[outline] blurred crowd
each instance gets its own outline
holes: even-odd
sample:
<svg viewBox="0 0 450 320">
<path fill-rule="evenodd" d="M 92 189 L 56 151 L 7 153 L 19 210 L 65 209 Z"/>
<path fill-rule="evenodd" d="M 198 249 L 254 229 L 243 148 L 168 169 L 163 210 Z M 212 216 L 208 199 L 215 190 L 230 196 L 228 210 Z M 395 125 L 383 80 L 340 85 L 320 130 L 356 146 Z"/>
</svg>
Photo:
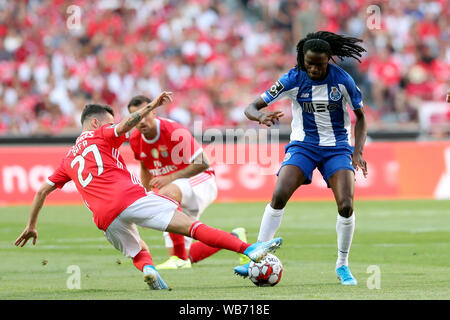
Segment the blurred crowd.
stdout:
<svg viewBox="0 0 450 320">
<path fill-rule="evenodd" d="M 426 112 L 427 119 L 434 122 L 426 129 L 438 137 L 450 132 L 450 107 L 442 103 L 450 86 L 450 7 L 447 0 L 393 0 L 389 1 L 343 0 L 298 1 L 290 0 L 227 0 L 101 0 L 97 1 L 79 0 L 0 0 L 0 135 L 18 136 L 74 134 L 80 130 L 80 114 L 85 104 L 94 102 L 112 105 L 119 121 L 127 112 L 127 103 L 135 94 L 144 94 L 151 98 L 163 90 L 173 90 L 175 101 L 158 111 L 158 115 L 174 119 L 189 127 L 201 119 L 203 128 L 249 126 L 243 112 L 244 108 L 296 64 L 296 43 L 308 33 L 323 29 L 361 38 L 367 51 L 359 63 L 351 59 L 335 61 L 351 74 L 362 91 L 368 118 L 372 127 L 419 125 L 422 107 L 430 104 L 437 112 Z M 290 101 L 278 101 L 271 109 L 283 109 L 287 115 L 281 125 L 290 123 Z"/>
</svg>

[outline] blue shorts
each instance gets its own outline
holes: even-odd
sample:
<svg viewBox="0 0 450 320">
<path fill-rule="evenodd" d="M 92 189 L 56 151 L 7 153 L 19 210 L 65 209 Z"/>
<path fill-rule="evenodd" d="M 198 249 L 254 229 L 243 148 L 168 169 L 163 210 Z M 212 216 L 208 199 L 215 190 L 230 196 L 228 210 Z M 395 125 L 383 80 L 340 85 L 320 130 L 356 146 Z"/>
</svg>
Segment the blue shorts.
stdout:
<svg viewBox="0 0 450 320">
<path fill-rule="evenodd" d="M 312 173 L 317 166 L 329 188 L 328 180 L 333 174 L 342 169 L 354 170 L 351 157 L 353 153 L 354 147 L 349 145 L 327 146 L 318 146 L 298 141 L 294 141 L 285 146 L 285 157 L 280 169 L 286 165 L 294 165 L 300 168 L 306 179 L 304 184 L 310 184 L 312 179 Z"/>
</svg>

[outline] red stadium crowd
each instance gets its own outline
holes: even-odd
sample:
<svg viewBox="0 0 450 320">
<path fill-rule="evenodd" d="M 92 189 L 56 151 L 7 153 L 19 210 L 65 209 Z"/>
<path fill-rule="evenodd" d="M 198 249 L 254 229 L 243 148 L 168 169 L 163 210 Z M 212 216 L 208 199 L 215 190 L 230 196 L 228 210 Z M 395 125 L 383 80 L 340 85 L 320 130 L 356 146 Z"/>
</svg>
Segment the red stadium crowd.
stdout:
<svg viewBox="0 0 450 320">
<path fill-rule="evenodd" d="M 281 1 L 145 0 L 24 0 L 12 1 L 0 0 L 0 135 L 19 136 L 72 134 L 80 130 L 79 116 L 85 104 L 92 101 L 112 105 L 119 120 L 127 112 L 126 105 L 133 95 L 142 94 L 153 97 L 162 90 L 173 90 L 175 100 L 168 107 L 158 111 L 159 115 L 172 118 L 190 127 L 199 119 L 204 127 L 220 127 L 249 126 L 242 110 L 255 98 L 295 64 L 295 44 L 310 31 L 322 30 L 343 33 L 362 38 L 367 52 L 359 63 L 337 60 L 354 78 L 363 93 L 370 126 L 422 124 L 430 133 L 440 136 L 450 133 L 450 107 L 441 105 L 450 86 L 450 7 L 447 0 L 366 1 L 362 0 Z M 284 99 L 272 107 L 284 110 L 287 115 L 282 123 L 290 124 L 290 102 Z M 421 109 L 429 105 L 425 116 Z"/>
</svg>

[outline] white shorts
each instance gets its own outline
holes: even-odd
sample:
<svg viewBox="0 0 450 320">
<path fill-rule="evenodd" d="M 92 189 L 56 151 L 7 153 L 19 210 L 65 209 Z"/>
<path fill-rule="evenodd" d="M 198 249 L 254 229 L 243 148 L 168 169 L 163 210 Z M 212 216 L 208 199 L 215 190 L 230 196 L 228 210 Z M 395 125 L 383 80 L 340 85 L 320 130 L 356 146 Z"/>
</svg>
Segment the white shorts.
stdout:
<svg viewBox="0 0 450 320">
<path fill-rule="evenodd" d="M 165 231 L 173 217 L 174 213 L 178 207 L 178 203 L 170 198 L 150 192 L 146 196 L 139 199 L 128 207 L 117 216 L 105 231 L 105 235 L 109 242 L 117 249 L 122 252 L 124 256 L 132 258 L 138 254 L 141 250 L 140 242 L 140 237 L 136 225 L 147 228 Z"/>
<path fill-rule="evenodd" d="M 174 180 L 172 183 L 176 185 L 180 188 L 182 194 L 181 207 L 184 212 L 196 220 L 198 220 L 200 216 L 209 205 L 216 200 L 218 191 L 215 176 L 204 172 L 190 178 L 185 178 Z"/>
</svg>

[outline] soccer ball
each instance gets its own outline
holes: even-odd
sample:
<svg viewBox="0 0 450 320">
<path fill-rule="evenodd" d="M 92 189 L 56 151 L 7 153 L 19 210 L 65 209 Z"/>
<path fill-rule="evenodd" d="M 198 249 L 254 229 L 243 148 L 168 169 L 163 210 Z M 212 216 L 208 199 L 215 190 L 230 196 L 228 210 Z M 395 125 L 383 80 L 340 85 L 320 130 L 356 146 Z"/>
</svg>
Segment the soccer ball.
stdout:
<svg viewBox="0 0 450 320">
<path fill-rule="evenodd" d="M 275 286 L 281 280 L 283 269 L 282 263 L 275 255 L 271 254 L 267 254 L 265 258 L 258 263 L 251 261 L 249 265 L 249 277 L 252 282 L 257 286 Z"/>
</svg>

